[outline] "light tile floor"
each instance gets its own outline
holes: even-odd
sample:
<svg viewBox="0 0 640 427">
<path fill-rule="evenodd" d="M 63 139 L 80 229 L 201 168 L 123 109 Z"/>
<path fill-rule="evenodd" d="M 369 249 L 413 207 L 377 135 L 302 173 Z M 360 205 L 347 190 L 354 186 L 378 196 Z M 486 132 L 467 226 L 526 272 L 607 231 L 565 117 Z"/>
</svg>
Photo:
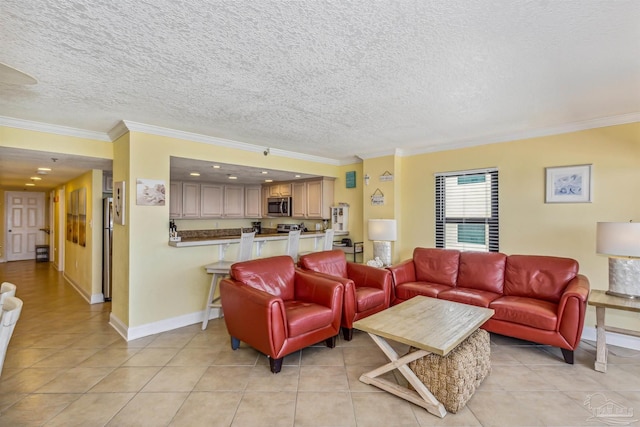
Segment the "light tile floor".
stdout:
<svg viewBox="0 0 640 427">
<path fill-rule="evenodd" d="M 567 426 L 606 425 L 607 419 L 593 417 L 593 409 L 608 402 L 635 410 L 636 415 L 628 425 L 640 425 L 640 352 L 611 347 L 607 374 L 592 370 L 595 356 L 594 342 L 583 342 L 577 352 L 575 366 L 565 364 L 558 349 L 492 335 L 492 372 L 463 410 L 440 419 L 421 408 L 359 381 L 359 375 L 387 361 L 366 334 L 357 332 L 351 342 L 339 340 L 336 348 L 310 347 L 285 358 L 282 373 L 270 374 L 266 358 L 245 345 L 235 352 L 231 350 L 223 319 L 213 320 L 204 332 L 198 324 L 126 343 L 108 324 L 110 303 L 88 305 L 49 263 L 22 262 L 0 263 L 0 281 L 14 282 L 18 287 L 17 295 L 24 300 L 24 309 L 10 344 L 0 382 L 0 426 L 282 426 Z"/>
</svg>

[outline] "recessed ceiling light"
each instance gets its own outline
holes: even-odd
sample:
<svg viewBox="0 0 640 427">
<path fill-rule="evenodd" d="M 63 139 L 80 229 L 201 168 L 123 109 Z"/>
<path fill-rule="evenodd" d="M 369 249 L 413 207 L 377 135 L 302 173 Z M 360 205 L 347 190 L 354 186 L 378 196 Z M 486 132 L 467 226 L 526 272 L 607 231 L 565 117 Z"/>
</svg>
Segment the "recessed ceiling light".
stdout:
<svg viewBox="0 0 640 427">
<path fill-rule="evenodd" d="M 25 186 L 35 186 L 35 184 L 33 183 L 25 183 Z"/>
<path fill-rule="evenodd" d="M 268 182 L 273 182 L 273 180 L 271 179 L 265 179 L 265 182 L 270 183 Z"/>
<path fill-rule="evenodd" d="M 33 176 L 29 178 L 32 180 L 42 180 L 42 178 L 37 176 Z"/>
<path fill-rule="evenodd" d="M 298 174 L 297 174 L 293 177 L 298 178 L 302 177 Z"/>
<path fill-rule="evenodd" d="M 213 168 L 218 169 L 222 166 L 219 165 L 213 165 Z"/>
<path fill-rule="evenodd" d="M 235 176 L 229 176 L 228 179 L 233 180 L 237 180 L 237 177 Z"/>
<path fill-rule="evenodd" d="M 51 171 L 51 168 L 41 167 L 40 167 L 36 170 L 41 171 Z"/>
<path fill-rule="evenodd" d="M 200 176 L 200 173 L 195 172 L 191 172 L 190 175 L 191 176 Z"/>
<path fill-rule="evenodd" d="M 268 174 L 268 171 L 263 171 L 260 173 L 264 174 Z"/>
</svg>

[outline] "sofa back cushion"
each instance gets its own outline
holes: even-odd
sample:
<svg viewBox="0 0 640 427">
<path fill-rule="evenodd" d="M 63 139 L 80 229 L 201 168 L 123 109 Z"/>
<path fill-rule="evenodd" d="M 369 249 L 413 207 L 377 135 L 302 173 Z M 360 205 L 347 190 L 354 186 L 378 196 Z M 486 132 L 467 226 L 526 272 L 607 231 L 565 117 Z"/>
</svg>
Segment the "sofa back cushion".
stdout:
<svg viewBox="0 0 640 427">
<path fill-rule="evenodd" d="M 344 251 L 340 250 L 331 250 L 329 251 L 325 251 L 315 252 L 301 256 L 299 260 L 300 267 L 304 269 L 319 272 L 338 277 L 347 278 L 347 263 Z"/>
<path fill-rule="evenodd" d="M 294 297 L 294 290 L 295 270 L 293 260 L 290 256 L 277 256 L 275 257 L 265 258 L 235 263 L 231 266 L 231 270 L 230 274 L 232 278 L 254 288 L 279 297 L 283 300 L 292 300 Z"/>
<path fill-rule="evenodd" d="M 414 248 L 413 257 L 417 281 L 441 284 L 451 286 L 455 286 L 457 278 L 460 252 L 456 250 L 425 248 Z"/>
<path fill-rule="evenodd" d="M 521 255 L 512 255 L 507 257 L 505 277 L 504 295 L 526 297 L 540 299 L 556 303 L 559 302 L 561 296 L 568 283 L 578 274 L 578 261 L 568 258 L 545 256 Z"/>
<path fill-rule="evenodd" d="M 507 257 L 504 253 L 490 252 L 461 252 L 460 256 L 459 267 L 457 282 L 457 287 L 469 288 L 487 291 L 499 294 L 503 294 L 504 279 Z"/>
</svg>

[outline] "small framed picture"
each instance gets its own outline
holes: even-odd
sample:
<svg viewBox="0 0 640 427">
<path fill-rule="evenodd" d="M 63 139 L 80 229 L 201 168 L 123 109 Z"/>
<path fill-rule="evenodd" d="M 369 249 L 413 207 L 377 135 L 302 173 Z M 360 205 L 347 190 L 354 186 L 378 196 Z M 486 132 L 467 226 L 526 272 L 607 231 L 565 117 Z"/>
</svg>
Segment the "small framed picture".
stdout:
<svg viewBox="0 0 640 427">
<path fill-rule="evenodd" d="M 115 224 L 125 225 L 125 181 L 114 182 L 113 189 L 114 189 L 113 196 L 113 220 Z"/>
<path fill-rule="evenodd" d="M 546 167 L 546 192 L 545 203 L 588 203 L 592 202 L 592 164 L 582 165 L 555 167 Z"/>
</svg>

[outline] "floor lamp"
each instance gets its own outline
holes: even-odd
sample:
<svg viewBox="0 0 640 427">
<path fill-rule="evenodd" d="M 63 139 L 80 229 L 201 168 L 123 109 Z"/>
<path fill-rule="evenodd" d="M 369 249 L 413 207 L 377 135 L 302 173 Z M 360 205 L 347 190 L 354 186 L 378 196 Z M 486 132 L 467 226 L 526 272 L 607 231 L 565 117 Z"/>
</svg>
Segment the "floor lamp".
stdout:
<svg viewBox="0 0 640 427">
<path fill-rule="evenodd" d="M 640 223 L 624 222 L 597 222 L 597 243 L 596 252 L 600 254 L 609 255 L 609 289 L 606 294 L 628 298 L 640 298 Z"/>
<path fill-rule="evenodd" d="M 396 220 L 392 219 L 370 219 L 368 222 L 368 239 L 373 241 L 373 248 L 374 258 L 379 258 L 385 267 L 391 265 L 391 241 L 396 241 L 397 237 Z"/>
</svg>

